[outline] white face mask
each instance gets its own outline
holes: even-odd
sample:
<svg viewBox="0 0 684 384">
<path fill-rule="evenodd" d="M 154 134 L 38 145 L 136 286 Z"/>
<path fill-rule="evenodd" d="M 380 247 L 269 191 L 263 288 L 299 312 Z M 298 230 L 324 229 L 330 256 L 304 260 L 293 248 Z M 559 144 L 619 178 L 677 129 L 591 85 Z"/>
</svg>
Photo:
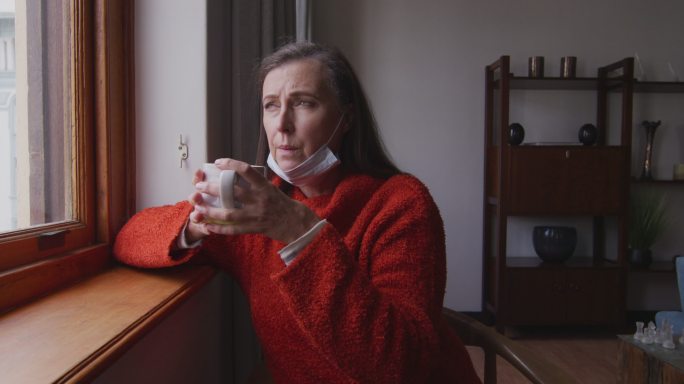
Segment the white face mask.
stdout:
<svg viewBox="0 0 684 384">
<path fill-rule="evenodd" d="M 285 181 L 297 187 L 305 186 L 318 176 L 323 174 L 341 163 L 339 158 L 332 152 L 328 146 L 338 129 L 344 117 L 343 113 L 328 141 L 309 157 L 293 168 L 289 170 L 283 170 L 276 162 L 271 153 L 269 153 L 267 161 L 268 166 L 281 178 Z"/>
</svg>

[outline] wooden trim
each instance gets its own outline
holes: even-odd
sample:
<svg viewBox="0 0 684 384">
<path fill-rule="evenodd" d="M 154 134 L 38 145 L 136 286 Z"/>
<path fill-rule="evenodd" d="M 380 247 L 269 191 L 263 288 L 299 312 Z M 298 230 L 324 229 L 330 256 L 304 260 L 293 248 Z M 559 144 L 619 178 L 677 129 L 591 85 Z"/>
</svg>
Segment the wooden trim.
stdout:
<svg viewBox="0 0 684 384">
<path fill-rule="evenodd" d="M 95 77 L 96 81 L 95 104 L 96 115 L 97 171 L 96 181 L 98 196 L 102 197 L 98 203 L 97 226 L 97 239 L 102 242 L 112 243 L 117 232 L 135 211 L 134 179 L 135 175 L 134 116 L 132 112 L 134 103 L 133 64 L 133 8 L 131 0 L 112 1 L 98 0 L 95 3 L 96 36 L 95 41 Z"/>
<path fill-rule="evenodd" d="M 85 224 L 78 222 L 55 223 L 25 230 L 8 233 L 4 238 L 0 237 L 0 248 L 2 256 L 0 259 L 0 271 L 4 271 L 34 262 L 46 259 L 56 254 L 67 252 L 70 249 L 74 249 L 78 245 L 87 245 L 91 240 L 91 236 L 86 229 Z M 64 234 L 63 242 L 54 247 L 50 247 L 46 249 L 41 249 L 39 242 L 42 234 L 57 232 L 62 230 Z"/>
<path fill-rule="evenodd" d="M 209 267 L 202 267 L 194 269 L 181 270 L 178 282 L 183 284 L 170 295 L 162 300 L 142 317 L 133 322 L 121 333 L 117 335 L 87 358 L 60 378 L 56 383 L 81 383 L 93 380 L 150 331 L 197 291 L 208 283 L 215 274 L 215 270 Z"/>
<path fill-rule="evenodd" d="M 72 40 L 72 94 L 73 136 L 75 158 L 72 178 L 86 184 L 74 198 L 77 221 L 56 223 L 29 229 L 0 234 L 0 287 L 16 287 L 13 294 L 0 293 L 0 312 L 74 281 L 90 276 L 108 265 L 110 247 L 118 230 L 135 211 L 134 134 L 134 62 L 132 58 L 133 46 L 133 0 L 109 1 L 70 0 L 74 36 L 81 36 Z M 48 241 L 41 240 L 46 232 L 53 237 Z"/>
<path fill-rule="evenodd" d="M 108 14 L 108 10 L 102 1 L 94 1 L 94 17 L 98 26 L 96 30 L 95 47 L 95 78 L 98 85 L 95 90 L 95 104 L 98 112 L 95 118 L 96 144 L 99 150 L 96 154 L 97 171 L 96 176 L 96 188 L 101 198 L 97 208 L 97 238 L 105 242 L 109 240 L 109 213 L 112 197 L 107 191 L 112 187 L 110 170 L 111 160 L 112 145 L 108 145 L 112 135 L 112 119 L 116 112 L 109 109 L 118 109 L 114 106 L 110 106 L 109 102 L 112 98 L 110 94 L 109 57 L 110 50 Z"/>
<path fill-rule="evenodd" d="M 136 132 L 135 127 L 136 115 L 135 104 L 136 106 L 135 67 L 135 15 L 134 11 L 135 7 L 135 0 L 121 0 L 123 10 L 123 14 L 122 18 L 126 60 L 122 63 L 125 73 L 125 98 L 124 103 L 126 107 L 125 115 L 126 119 L 126 144 L 125 153 L 122 158 L 126 164 L 125 177 L 126 175 L 125 204 L 126 214 L 118 218 L 119 222 L 123 224 L 124 220 L 128 220 L 136 211 Z"/>
<path fill-rule="evenodd" d="M 59 292 L 0 316 L 0 356 L 0 382 L 17 383 L 35 382 L 78 383 L 92 381 L 140 339 L 215 276 L 215 270 L 207 266 L 188 266 L 163 270 L 146 271 L 123 267 L 114 268 Z"/>
<path fill-rule="evenodd" d="M 94 137 L 92 129 L 94 113 L 93 108 L 93 101 L 92 34 L 93 26 L 91 2 L 86 0 L 73 0 L 72 5 L 72 27 L 75 37 L 71 41 L 72 68 L 71 72 L 72 80 L 72 112 L 73 126 L 71 142 L 76 145 L 72 152 L 73 163 L 72 174 L 72 185 L 81 185 L 72 197 L 77 219 L 84 223 L 90 240 L 94 232 L 95 212 L 95 192 L 92 183 L 86 182 L 94 178 Z"/>
<path fill-rule="evenodd" d="M 86 276 L 93 275 L 107 266 L 111 260 L 106 245 L 99 245 L 83 249 L 64 256 L 36 263 L 0 274 L 0 309 L 9 309 L 24 304 L 34 298 L 56 290 Z"/>
</svg>

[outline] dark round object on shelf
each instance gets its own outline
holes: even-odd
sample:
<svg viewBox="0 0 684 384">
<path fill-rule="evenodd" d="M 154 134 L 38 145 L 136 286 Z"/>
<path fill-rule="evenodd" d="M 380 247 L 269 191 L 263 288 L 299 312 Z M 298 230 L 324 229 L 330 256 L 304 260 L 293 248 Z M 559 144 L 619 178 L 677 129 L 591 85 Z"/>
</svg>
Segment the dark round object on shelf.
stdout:
<svg viewBox="0 0 684 384">
<path fill-rule="evenodd" d="M 576 228 L 572 227 L 558 226 L 535 226 L 533 230 L 533 243 L 535 251 L 540 258 L 545 262 L 560 263 L 571 257 L 576 247 L 577 241 L 577 233 Z"/>
<path fill-rule="evenodd" d="M 509 125 L 509 144 L 514 145 L 518 145 L 522 143 L 524 139 L 525 134 L 524 129 L 522 125 L 518 123 L 513 123 Z"/>
<path fill-rule="evenodd" d="M 596 127 L 592 124 L 584 124 L 580 129 L 578 135 L 579 140 L 582 144 L 587 146 L 595 144 L 597 140 L 598 136 L 598 132 Z"/>
</svg>

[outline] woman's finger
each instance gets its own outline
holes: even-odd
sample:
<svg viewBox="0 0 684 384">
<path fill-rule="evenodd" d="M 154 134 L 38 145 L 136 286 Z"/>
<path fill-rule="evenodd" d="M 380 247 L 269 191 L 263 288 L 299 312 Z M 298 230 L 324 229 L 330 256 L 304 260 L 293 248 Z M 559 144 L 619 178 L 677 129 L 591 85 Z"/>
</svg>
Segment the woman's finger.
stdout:
<svg viewBox="0 0 684 384">
<path fill-rule="evenodd" d="M 200 192 L 193 192 L 190 196 L 189 194 L 188 200 L 192 205 L 196 205 L 203 204 L 204 202 L 203 198 Z"/>
<path fill-rule="evenodd" d="M 195 184 L 195 189 L 199 192 L 209 194 L 213 196 L 219 196 L 219 189 L 220 187 L 218 181 L 201 181 Z"/>
<path fill-rule="evenodd" d="M 222 170 L 233 170 L 235 169 L 231 167 L 231 164 L 236 163 L 241 163 L 240 161 L 229 158 L 220 158 L 215 160 L 214 165 L 215 163 L 216 167 Z"/>
<path fill-rule="evenodd" d="M 197 169 L 199 170 L 196 170 L 193 176 L 193 179 L 192 184 L 194 185 L 204 180 L 205 178 L 205 174 L 201 169 Z"/>
<path fill-rule="evenodd" d="M 217 208 L 213 207 L 204 205 L 195 205 L 195 211 L 203 216 L 203 222 L 221 225 L 232 224 L 236 221 L 235 212 L 238 210 L 230 209 Z M 239 217 L 239 213 L 237 216 Z"/>
<path fill-rule="evenodd" d="M 252 188 L 260 189 L 268 186 L 272 185 L 268 179 L 264 175 L 264 166 L 249 166 L 249 164 L 246 168 L 242 167 L 240 169 L 236 169 L 236 171 L 243 179 L 247 181 Z"/>
<path fill-rule="evenodd" d="M 232 225 L 220 224 L 216 224 L 206 223 L 205 226 L 209 232 L 217 234 L 226 235 L 236 235 L 240 234 L 245 233 L 238 230 L 238 226 Z"/>
<path fill-rule="evenodd" d="M 260 188 L 271 184 L 270 182 L 263 176 L 263 166 L 251 166 L 247 163 L 238 160 L 227 158 L 223 158 L 215 160 L 215 165 L 219 168 L 225 170 L 233 170 L 248 183 L 252 187 Z M 258 171 L 257 169 L 262 170 L 262 171 Z"/>
<path fill-rule="evenodd" d="M 187 235 L 194 236 L 193 240 L 188 241 L 193 242 L 202 238 L 210 234 L 209 230 L 206 228 L 206 224 L 201 222 L 195 222 L 191 217 L 187 224 L 186 231 L 186 241 L 190 240 Z"/>
<path fill-rule="evenodd" d="M 194 223 L 201 223 L 204 219 L 204 218 L 203 214 L 200 213 L 195 210 L 193 210 L 190 214 L 188 219 Z"/>
</svg>

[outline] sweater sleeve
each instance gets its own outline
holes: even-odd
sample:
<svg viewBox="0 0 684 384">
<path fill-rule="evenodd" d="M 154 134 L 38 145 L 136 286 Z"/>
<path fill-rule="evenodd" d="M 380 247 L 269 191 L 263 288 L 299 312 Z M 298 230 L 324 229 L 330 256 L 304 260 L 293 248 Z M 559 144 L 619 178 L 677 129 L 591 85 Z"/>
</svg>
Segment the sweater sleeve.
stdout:
<svg viewBox="0 0 684 384">
<path fill-rule="evenodd" d="M 439 342 L 436 328 L 441 311 L 446 277 L 444 235 L 443 224 L 437 208 L 425 187 L 416 180 L 382 196 L 382 205 L 367 229 L 358 257 L 367 261 L 358 263 L 333 225 L 326 226 L 286 269 L 271 276 L 299 326 L 322 355 L 351 378 L 357 381 L 379 383 L 410 383 L 427 382 L 434 358 L 439 354 Z"/>
<path fill-rule="evenodd" d="M 114 246 L 114 256 L 123 263 L 142 268 L 151 268 L 168 267 L 184 263 L 197 253 L 200 247 L 186 250 L 177 249 L 176 242 L 178 235 L 184 226 L 192 207 L 188 202 L 180 202 L 172 206 L 170 205 L 144 209 L 136 214 L 126 223 L 117 236 Z"/>
</svg>

